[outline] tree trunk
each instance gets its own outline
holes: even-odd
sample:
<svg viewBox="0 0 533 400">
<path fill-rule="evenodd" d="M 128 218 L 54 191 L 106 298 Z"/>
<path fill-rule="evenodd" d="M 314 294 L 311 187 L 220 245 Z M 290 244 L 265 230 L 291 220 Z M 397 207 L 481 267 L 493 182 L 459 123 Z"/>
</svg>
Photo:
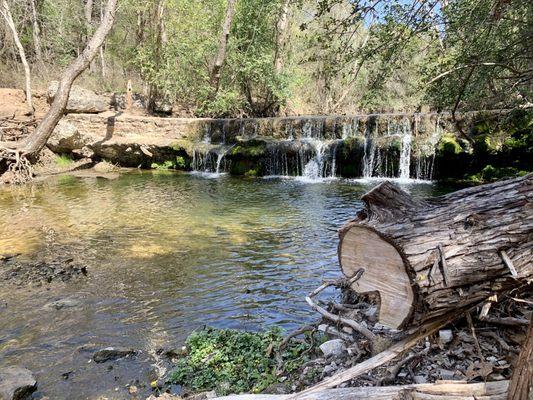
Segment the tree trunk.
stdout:
<svg viewBox="0 0 533 400">
<path fill-rule="evenodd" d="M 290 0 L 285 0 L 282 7 L 280 16 L 277 25 L 276 48 L 274 58 L 274 64 L 276 73 L 280 74 L 282 72 L 284 65 L 284 60 L 282 56 L 286 41 L 286 35 L 288 27 L 289 19 Z"/>
<path fill-rule="evenodd" d="M 103 20 L 84 50 L 80 55 L 64 72 L 59 83 L 59 86 L 53 101 L 48 111 L 35 130 L 31 135 L 20 143 L 0 143 L 4 148 L 14 149 L 18 151 L 24 156 L 30 157 L 38 152 L 45 146 L 47 141 L 57 124 L 64 114 L 68 100 L 71 87 L 74 81 L 89 65 L 96 55 L 99 49 L 113 25 L 117 0 L 108 0 Z"/>
<path fill-rule="evenodd" d="M 533 394 L 533 318 L 532 316 L 526 338 L 514 369 L 512 379 L 509 387 L 508 400 L 529 400 Z"/>
<path fill-rule="evenodd" d="M 363 196 L 365 208 L 340 231 L 339 259 L 343 273 L 350 278 L 360 267 L 365 269 L 363 277 L 351 286 L 358 293 L 380 292 L 379 323 L 394 328 L 403 328 L 478 303 L 498 291 L 519 285 L 533 279 L 533 173 L 523 177 L 467 189 L 429 200 L 415 199 L 391 182 L 383 183 Z"/>
<path fill-rule="evenodd" d="M 41 43 L 40 38 L 40 30 L 38 21 L 38 17 L 36 7 L 35 0 L 30 0 L 31 11 L 32 27 L 32 31 L 34 46 L 35 54 L 38 62 L 44 67 L 44 59 L 43 59 Z"/>
<path fill-rule="evenodd" d="M 101 74 L 104 79 L 107 75 L 107 71 L 105 59 L 105 43 L 103 43 L 99 50 L 100 60 L 101 70 Z M 100 23 L 102 23 L 104 16 L 104 7 L 103 0 L 101 0 L 100 3 Z"/>
<path fill-rule="evenodd" d="M 92 19 L 93 7 L 93 0 L 87 0 L 85 4 L 84 11 L 86 30 L 86 43 L 88 43 L 90 39 L 92 32 L 93 23 Z M 89 70 L 92 72 L 95 68 L 94 64 L 94 60 L 91 60 L 89 67 Z"/>
<path fill-rule="evenodd" d="M 0 8 L 0 12 L 6 21 L 7 24 L 12 33 L 14 41 L 19 52 L 19 55 L 24 68 L 25 76 L 25 85 L 26 99 L 30 113 L 34 115 L 34 110 L 32 98 L 31 85 L 31 77 L 30 68 L 26 58 L 25 52 L 20 40 L 16 27 L 13 20 L 7 0 L 2 0 Z"/>
<path fill-rule="evenodd" d="M 225 18 L 223 23 L 221 35 L 219 40 L 219 44 L 218 53 L 216 58 L 213 64 L 210 81 L 215 93 L 218 92 L 220 81 L 221 74 L 221 70 L 225 60 L 227 45 L 229 37 L 231 26 L 235 11 L 236 0 L 228 0 L 228 3 Z"/>
</svg>

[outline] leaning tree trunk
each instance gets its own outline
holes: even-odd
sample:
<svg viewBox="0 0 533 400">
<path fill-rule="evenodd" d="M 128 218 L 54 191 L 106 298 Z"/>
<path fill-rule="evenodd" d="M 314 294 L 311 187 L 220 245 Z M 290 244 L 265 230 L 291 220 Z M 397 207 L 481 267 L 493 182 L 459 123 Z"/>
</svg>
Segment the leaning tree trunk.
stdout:
<svg viewBox="0 0 533 400">
<path fill-rule="evenodd" d="M 533 394 L 533 318 L 532 316 L 526 338 L 514 369 L 512 378 L 508 393 L 508 400 L 529 400 Z"/>
<path fill-rule="evenodd" d="M 3 148 L 14 150 L 23 156 L 30 157 L 38 152 L 45 146 L 47 141 L 57 124 L 64 114 L 67 104 L 71 87 L 74 81 L 89 65 L 96 55 L 100 46 L 101 46 L 112 27 L 114 22 L 117 0 L 108 0 L 104 17 L 100 25 L 89 42 L 81 55 L 66 69 L 61 78 L 57 92 L 51 105 L 48 111 L 35 130 L 31 135 L 20 143 L 0 143 L 0 151 Z"/>
<path fill-rule="evenodd" d="M 31 84 L 31 74 L 29 64 L 28 64 L 24 49 L 20 40 L 15 24 L 13 20 L 7 0 L 2 0 L 2 3 L 0 3 L 0 13 L 4 18 L 8 26 L 11 31 L 14 41 L 19 53 L 24 70 L 25 74 L 25 87 L 26 99 L 28 106 L 30 114 L 34 115 L 34 108 L 32 99 Z"/>
<path fill-rule="evenodd" d="M 365 208 L 340 231 L 339 259 L 343 273 L 350 278 L 362 267 L 365 271 L 361 278 L 351 286 L 358 293 L 379 292 L 380 298 L 379 322 L 392 328 L 403 328 L 479 302 L 498 291 L 533 280 L 533 173 L 523 177 L 467 189 L 429 200 L 415 199 L 391 182 L 383 183 L 363 196 Z"/>
</svg>

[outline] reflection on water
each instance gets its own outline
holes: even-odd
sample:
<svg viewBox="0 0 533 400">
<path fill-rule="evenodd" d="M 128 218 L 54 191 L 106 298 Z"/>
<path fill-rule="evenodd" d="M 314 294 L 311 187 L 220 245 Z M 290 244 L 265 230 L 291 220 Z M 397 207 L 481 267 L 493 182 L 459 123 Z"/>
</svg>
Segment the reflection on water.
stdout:
<svg viewBox="0 0 533 400">
<path fill-rule="evenodd" d="M 313 185 L 291 180 L 237 179 L 229 177 L 210 179 L 184 174 L 142 172 L 125 174 L 115 181 L 63 176 L 31 186 L 0 189 L 0 254 L 22 253 L 24 257 L 54 258 L 58 255 L 72 255 L 88 264 L 89 274 L 86 280 L 52 287 L 15 289 L 0 286 L 0 366 L 21 363 L 36 373 L 41 391 L 52 398 L 91 399 L 106 396 L 110 398 L 128 398 L 125 385 L 147 373 L 149 354 L 162 345 L 178 345 L 194 329 L 207 325 L 255 330 L 277 325 L 288 329 L 317 317 L 305 305 L 304 296 L 322 280 L 339 275 L 336 255 L 337 229 L 361 207 L 360 196 L 372 186 L 343 181 L 332 181 Z M 143 351 L 136 359 L 118 361 L 111 372 L 105 364 L 89 363 L 93 349 L 110 345 L 131 347 Z M 81 299 L 81 306 L 59 310 L 43 308 L 46 303 L 63 298 Z M 439 189 L 421 184 L 408 187 L 416 195 L 429 195 Z"/>
</svg>

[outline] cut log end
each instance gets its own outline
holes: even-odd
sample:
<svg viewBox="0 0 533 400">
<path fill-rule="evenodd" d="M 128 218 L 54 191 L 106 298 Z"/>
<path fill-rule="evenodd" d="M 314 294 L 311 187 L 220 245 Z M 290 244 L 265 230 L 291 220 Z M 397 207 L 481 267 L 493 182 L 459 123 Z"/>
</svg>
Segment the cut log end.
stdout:
<svg viewBox="0 0 533 400">
<path fill-rule="evenodd" d="M 358 225 L 352 225 L 341 231 L 341 240 L 339 248 L 339 260 L 343 273 L 348 277 L 352 277 L 361 267 L 365 271 L 361 278 L 352 284 L 352 289 L 358 293 L 378 292 L 380 297 L 379 322 L 383 325 L 395 329 L 399 328 L 407 321 L 411 314 L 413 303 L 413 292 L 404 261 L 396 248 L 389 242 L 383 238 L 375 231 L 370 228 Z"/>
</svg>

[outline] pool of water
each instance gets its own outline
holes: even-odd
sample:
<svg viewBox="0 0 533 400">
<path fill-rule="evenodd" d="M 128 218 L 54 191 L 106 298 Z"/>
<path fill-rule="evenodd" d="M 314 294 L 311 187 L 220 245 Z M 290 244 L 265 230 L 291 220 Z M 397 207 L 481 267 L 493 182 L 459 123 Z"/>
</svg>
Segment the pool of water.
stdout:
<svg viewBox="0 0 533 400">
<path fill-rule="evenodd" d="M 36 374 L 40 391 L 52 399 L 129 399 L 126 386 L 138 379 L 140 387 L 148 381 L 152 355 L 158 347 L 181 345 L 190 331 L 205 326 L 259 330 L 274 325 L 289 329 L 317 318 L 306 305 L 304 296 L 324 279 L 340 276 L 336 255 L 337 229 L 361 208 L 360 196 L 376 183 L 339 180 L 311 183 L 287 179 L 243 179 L 221 176 L 216 179 L 177 173 L 145 172 L 126 173 L 114 180 L 61 176 L 23 187 L 0 188 L 0 254 L 21 253 L 23 258 L 55 259 L 59 256 L 71 256 L 88 265 L 89 275 L 80 281 L 35 287 L 0 286 L 0 366 L 17 364 L 26 366 Z M 93 350 L 107 346 L 127 346 L 141 351 L 137 357 L 110 364 L 90 363 Z M 441 194 L 446 189 L 423 183 L 403 186 L 417 196 Z M 45 304 L 63 298 L 77 299 L 81 306 L 51 311 Z"/>
</svg>

